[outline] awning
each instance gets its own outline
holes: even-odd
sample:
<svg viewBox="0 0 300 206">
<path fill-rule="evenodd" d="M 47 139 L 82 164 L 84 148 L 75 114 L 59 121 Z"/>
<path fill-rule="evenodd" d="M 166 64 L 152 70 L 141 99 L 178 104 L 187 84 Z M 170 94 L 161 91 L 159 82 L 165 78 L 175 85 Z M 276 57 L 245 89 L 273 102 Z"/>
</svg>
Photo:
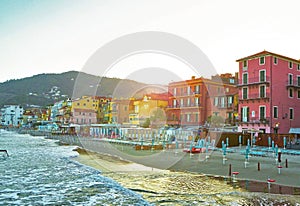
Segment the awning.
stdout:
<svg viewBox="0 0 300 206">
<path fill-rule="evenodd" d="M 289 133 L 296 134 L 300 134 L 300 128 L 290 128 Z"/>
</svg>

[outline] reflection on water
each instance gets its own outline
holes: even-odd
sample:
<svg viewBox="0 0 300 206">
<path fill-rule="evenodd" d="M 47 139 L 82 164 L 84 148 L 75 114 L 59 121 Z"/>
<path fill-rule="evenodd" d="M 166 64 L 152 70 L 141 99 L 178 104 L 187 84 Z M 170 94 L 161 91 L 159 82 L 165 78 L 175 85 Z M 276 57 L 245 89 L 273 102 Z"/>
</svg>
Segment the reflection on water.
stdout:
<svg viewBox="0 0 300 206">
<path fill-rule="evenodd" d="M 221 181 L 217 179 L 209 177 L 203 175 L 177 172 L 159 172 L 155 173 L 147 172 L 129 172 L 123 173 L 117 172 L 119 173 L 106 173 L 103 175 L 110 177 L 120 183 L 125 187 L 137 192 L 143 195 L 143 198 L 156 205 L 254 205 L 299 205 L 300 199 L 298 196 L 267 194 L 250 192 L 240 188 L 237 184 L 231 184 L 228 180 Z"/>
</svg>

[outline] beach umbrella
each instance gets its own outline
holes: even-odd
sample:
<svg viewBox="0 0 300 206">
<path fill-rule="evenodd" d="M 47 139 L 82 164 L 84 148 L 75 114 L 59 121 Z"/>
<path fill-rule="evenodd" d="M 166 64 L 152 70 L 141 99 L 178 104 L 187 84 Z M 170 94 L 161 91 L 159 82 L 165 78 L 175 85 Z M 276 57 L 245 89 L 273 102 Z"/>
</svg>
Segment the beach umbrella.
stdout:
<svg viewBox="0 0 300 206">
<path fill-rule="evenodd" d="M 222 147 L 224 157 L 226 154 L 226 147 L 227 147 L 225 143 L 224 145 L 224 141 L 222 141 Z"/>
<path fill-rule="evenodd" d="M 271 137 L 269 135 L 268 140 L 268 145 L 270 149 L 271 147 Z"/>
<path fill-rule="evenodd" d="M 245 154 L 245 158 L 248 162 L 250 150 L 248 146 L 246 148 Z"/>
</svg>

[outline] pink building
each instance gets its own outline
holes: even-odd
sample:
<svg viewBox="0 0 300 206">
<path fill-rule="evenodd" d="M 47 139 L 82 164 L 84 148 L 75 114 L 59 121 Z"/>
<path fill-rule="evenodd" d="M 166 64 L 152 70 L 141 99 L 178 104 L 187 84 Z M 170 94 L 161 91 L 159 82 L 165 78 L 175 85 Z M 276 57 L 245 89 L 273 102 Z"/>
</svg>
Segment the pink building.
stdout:
<svg viewBox="0 0 300 206">
<path fill-rule="evenodd" d="M 300 61 L 298 60 L 270 52 L 266 51 L 263 51 L 258 53 L 236 60 L 239 64 L 239 131 L 246 129 L 258 129 L 268 133 L 289 133 L 290 128 L 300 128 Z"/>
<path fill-rule="evenodd" d="M 70 121 L 70 123 L 79 124 L 81 125 L 86 124 L 93 124 L 97 123 L 97 113 L 92 109 L 87 109 L 73 108 L 72 111 L 72 115 Z"/>
</svg>

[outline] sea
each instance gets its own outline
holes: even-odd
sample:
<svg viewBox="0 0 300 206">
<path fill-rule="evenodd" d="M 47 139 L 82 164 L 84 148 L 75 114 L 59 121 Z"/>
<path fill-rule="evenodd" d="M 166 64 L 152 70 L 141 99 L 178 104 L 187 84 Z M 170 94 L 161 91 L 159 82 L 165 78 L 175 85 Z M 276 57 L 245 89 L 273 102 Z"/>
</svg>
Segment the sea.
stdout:
<svg viewBox="0 0 300 206">
<path fill-rule="evenodd" d="M 115 181 L 102 175 L 100 171 L 74 161 L 72 157 L 79 154 L 73 150 L 75 146 L 59 146 L 55 140 L 50 140 L 43 137 L 35 137 L 25 134 L 19 134 L 15 132 L 0 130 L 0 149 L 4 149 L 8 151 L 8 158 L 5 153 L 0 153 L 0 205 L 152 205 L 141 197 L 141 195 L 123 187 Z"/>
</svg>

